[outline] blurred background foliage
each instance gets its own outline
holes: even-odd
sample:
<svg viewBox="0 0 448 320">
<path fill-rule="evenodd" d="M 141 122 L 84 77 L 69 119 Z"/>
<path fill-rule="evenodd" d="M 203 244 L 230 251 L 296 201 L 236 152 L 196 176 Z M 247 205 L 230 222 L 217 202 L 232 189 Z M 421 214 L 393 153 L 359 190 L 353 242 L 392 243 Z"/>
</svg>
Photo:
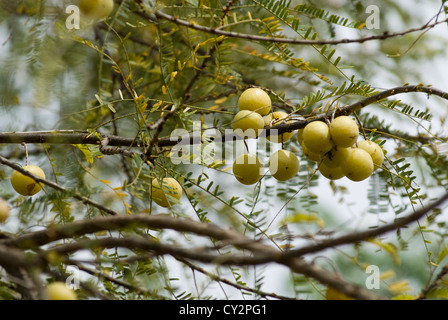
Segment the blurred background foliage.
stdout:
<svg viewBox="0 0 448 320">
<path fill-rule="evenodd" d="M 347 1 L 343 0 L 277 1 L 248 0 L 116 1 L 113 14 L 104 22 L 94 23 L 81 19 L 81 29 L 67 29 L 65 8 L 77 1 L 24 0 L 0 1 L 0 131 L 83 130 L 145 140 L 155 133 L 147 128 L 175 105 L 180 108 L 164 125 L 159 137 L 167 137 L 175 128 L 193 132 L 199 120 L 201 130 L 214 128 L 222 132 L 230 128 L 239 94 L 251 84 L 269 90 L 275 109 L 293 112 L 299 119 L 328 107 L 350 104 L 376 92 L 406 83 L 431 85 L 447 92 L 448 82 L 446 75 L 448 37 L 445 23 L 426 30 L 381 40 L 331 46 L 294 45 L 220 36 L 188 28 L 154 16 L 156 10 L 196 24 L 245 34 L 306 39 L 345 39 L 399 32 L 414 28 L 446 18 L 441 1 Z M 229 171 L 231 156 L 224 165 L 198 164 L 172 164 L 164 149 L 158 149 L 153 166 L 119 155 L 102 155 L 96 146 L 46 145 L 28 145 L 29 161 L 44 168 L 49 178 L 77 193 L 91 197 L 124 214 L 128 207 L 134 213 L 168 213 L 151 202 L 148 185 L 153 177 L 172 175 L 181 180 L 187 195 L 169 213 L 233 227 L 257 237 L 263 237 L 246 222 L 250 221 L 263 229 L 273 222 L 267 232 L 281 247 L 294 247 L 337 235 L 379 226 L 419 207 L 420 202 L 436 198 L 447 186 L 446 128 L 447 101 L 423 94 L 411 93 L 363 108 L 358 114 L 368 135 L 384 145 L 388 157 L 387 170 L 380 170 L 367 181 L 358 184 L 344 180 L 331 182 L 313 174 L 315 165 L 304 157 L 295 138 L 284 145 L 301 157 L 301 169 L 297 177 L 282 184 L 267 176 L 259 186 L 239 186 Z M 370 243 L 356 244 L 322 252 L 310 258 L 352 282 L 364 285 L 367 265 L 378 265 L 382 273 L 382 294 L 391 297 L 402 294 L 417 295 L 430 283 L 446 261 L 446 212 L 440 209 L 411 227 Z M 164 257 L 135 262 L 125 262 L 133 253 L 112 251 L 90 252 L 102 261 L 98 269 L 169 298 L 244 297 L 248 292 L 227 287 L 222 289 L 208 276 L 194 278 L 191 266 L 168 264 Z M 70 194 L 61 194 L 47 187 L 44 194 L 28 199 L 15 195 L 9 184 L 10 169 L 3 166 L 1 172 L 0 194 L 14 205 L 15 222 L 1 227 L 11 232 L 20 233 L 35 227 L 99 215 L 96 209 L 84 207 L 73 201 Z M 323 288 L 312 280 L 290 273 L 268 273 L 270 267 L 222 268 L 206 266 L 208 270 L 233 282 L 295 298 L 321 298 Z M 1 144 L 0 154 L 24 165 L 24 149 L 22 145 Z M 121 298 L 137 298 L 140 294 L 99 279 L 103 291 Z M 365 9 L 371 4 L 379 8 L 380 29 L 367 29 L 364 23 L 369 16 Z M 153 236 L 177 243 L 185 242 L 162 230 Z M 281 17 L 285 10 L 297 23 L 293 28 Z M 266 155 L 277 147 L 267 143 Z M 439 297 L 448 297 L 441 289 Z M 389 172 L 398 173 L 395 179 Z"/>
</svg>

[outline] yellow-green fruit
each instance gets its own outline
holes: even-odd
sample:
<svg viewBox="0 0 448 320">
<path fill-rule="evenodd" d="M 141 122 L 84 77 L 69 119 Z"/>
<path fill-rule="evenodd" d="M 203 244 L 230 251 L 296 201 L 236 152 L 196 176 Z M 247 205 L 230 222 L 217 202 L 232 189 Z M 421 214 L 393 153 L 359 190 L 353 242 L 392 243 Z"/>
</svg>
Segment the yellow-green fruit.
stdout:
<svg viewBox="0 0 448 320">
<path fill-rule="evenodd" d="M 325 298 L 328 300 L 354 300 L 354 299 L 337 290 L 330 286 L 328 286 L 326 291 Z"/>
<path fill-rule="evenodd" d="M 183 193 L 182 187 L 176 179 L 170 177 L 166 177 L 162 179 L 162 187 L 160 186 L 160 182 L 158 178 L 153 178 L 151 186 L 151 196 L 154 201 L 159 205 L 163 207 L 168 207 L 174 204 L 176 200 L 180 200 Z"/>
<path fill-rule="evenodd" d="M 100 20 L 107 17 L 112 11 L 114 6 L 114 0 L 79 0 L 79 7 L 82 13 L 89 18 L 95 20 Z"/>
<path fill-rule="evenodd" d="M 31 196 L 37 193 L 42 189 L 42 185 L 31 178 L 17 171 L 14 171 L 11 177 L 11 184 L 15 191 L 22 195 L 27 196 Z M 37 166 L 33 165 L 28 165 L 21 168 L 41 178 L 45 178 L 45 174 L 41 168 Z"/>
<path fill-rule="evenodd" d="M 331 167 L 327 166 L 324 162 L 321 162 L 318 167 L 319 171 L 322 175 L 328 179 L 333 180 L 337 180 L 343 178 L 345 175 L 343 171 L 342 167 Z"/>
<path fill-rule="evenodd" d="M 249 88 L 242 93 L 239 98 L 238 103 L 238 108 L 241 110 L 247 110 L 254 111 L 258 113 L 263 116 L 267 115 L 270 111 L 271 107 L 271 100 L 268 94 L 263 90 L 259 88 Z"/>
<path fill-rule="evenodd" d="M 312 161 L 318 162 L 322 160 L 322 156 L 321 155 L 310 151 L 306 146 L 302 144 L 302 148 L 303 154 L 304 154 L 306 158 Z"/>
<path fill-rule="evenodd" d="M 237 134 L 241 137 L 255 138 L 261 133 L 264 127 L 264 122 L 263 118 L 259 113 L 252 111 L 247 110 L 243 110 L 238 112 L 235 116 L 233 120 L 233 128 Z"/>
<path fill-rule="evenodd" d="M 332 149 L 334 145 L 331 139 L 330 132 L 329 128 L 327 124 L 321 121 L 313 121 L 305 126 L 303 133 L 302 140 L 302 145 L 305 145 L 308 149 L 310 151 L 318 154 L 323 155 Z"/>
<path fill-rule="evenodd" d="M 50 300 L 77 300 L 77 294 L 71 289 L 63 282 L 54 282 L 49 284 L 46 288 L 46 292 Z"/>
<path fill-rule="evenodd" d="M 293 121 L 286 121 L 284 122 L 280 120 L 282 119 L 286 119 L 289 115 L 285 112 L 281 111 L 277 111 L 267 115 L 264 119 L 264 123 L 265 127 L 268 126 L 274 126 L 283 123 L 290 123 Z M 267 137 L 268 140 L 275 143 L 280 143 L 288 141 L 293 135 L 293 132 L 286 132 L 279 135 L 276 135 L 272 133 Z"/>
<path fill-rule="evenodd" d="M 346 148 L 335 146 L 323 157 L 323 162 L 326 166 L 331 167 L 338 167 L 342 165 L 348 157 L 351 151 L 351 148 Z"/>
<path fill-rule="evenodd" d="M 250 154 L 245 154 L 238 156 L 235 160 L 233 164 L 233 173 L 236 179 L 241 183 L 247 185 L 251 185 L 259 181 L 263 174 L 263 165 L 260 159 L 256 155 Z"/>
<path fill-rule="evenodd" d="M 368 152 L 372 158 L 374 165 L 374 171 L 378 169 L 382 164 L 384 160 L 384 153 L 382 149 L 379 145 L 372 141 L 368 140 L 362 140 L 357 143 L 358 147 Z"/>
<path fill-rule="evenodd" d="M 330 124 L 329 128 L 330 130 L 331 138 L 336 145 L 338 146 L 347 148 L 352 146 L 357 140 L 359 135 L 359 129 L 357 125 L 353 119 L 347 116 L 339 116 L 334 119 Z"/>
<path fill-rule="evenodd" d="M 346 177 L 353 181 L 360 181 L 364 180 L 369 177 L 372 173 L 374 169 L 373 161 L 372 158 L 368 152 L 362 149 L 358 148 L 353 148 L 349 156 L 344 163 L 342 167 L 344 173 Z"/>
<path fill-rule="evenodd" d="M 10 214 L 10 208 L 8 204 L 4 199 L 0 199 L 0 223 L 4 222 L 9 216 Z"/>
<path fill-rule="evenodd" d="M 299 170 L 299 161 L 297 157 L 291 152 L 287 150 L 278 150 L 270 156 L 269 163 L 269 169 L 272 176 L 276 179 L 280 181 L 285 181 L 290 179 L 296 175 Z"/>
</svg>

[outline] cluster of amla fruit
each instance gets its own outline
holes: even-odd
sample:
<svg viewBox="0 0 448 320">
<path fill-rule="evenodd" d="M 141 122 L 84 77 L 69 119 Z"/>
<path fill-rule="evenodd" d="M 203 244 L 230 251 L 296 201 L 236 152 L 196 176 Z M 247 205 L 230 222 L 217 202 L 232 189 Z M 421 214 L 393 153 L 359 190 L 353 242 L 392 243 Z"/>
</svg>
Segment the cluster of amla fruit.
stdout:
<svg viewBox="0 0 448 320">
<path fill-rule="evenodd" d="M 233 128 L 236 134 L 245 138 L 253 138 L 259 136 L 265 127 L 272 126 L 284 122 L 288 123 L 288 114 L 282 111 L 270 112 L 271 108 L 271 100 L 268 94 L 263 90 L 259 88 L 249 88 L 243 92 L 239 98 L 238 103 L 239 112 L 235 116 L 233 120 Z M 250 185 L 259 181 L 263 175 L 264 166 L 261 160 L 255 154 L 246 153 L 237 157 L 233 164 L 233 174 L 238 181 L 243 184 Z M 289 150 L 281 149 L 273 153 L 269 159 L 269 170 L 271 175 L 276 179 L 280 181 L 285 181 L 290 179 L 296 175 L 299 170 L 299 161 L 296 155 Z M 273 143 L 282 143 L 287 141 L 293 136 L 293 132 L 286 132 L 279 135 L 271 134 L 266 138 Z"/>
<path fill-rule="evenodd" d="M 307 124 L 304 128 L 299 130 L 297 134 L 298 141 L 302 147 L 304 155 L 309 159 L 318 163 L 318 169 L 323 176 L 334 181 L 344 176 L 353 181 L 361 181 L 367 179 L 376 170 L 381 166 L 384 160 L 384 153 L 382 148 L 374 142 L 369 140 L 358 141 L 359 133 L 359 128 L 355 121 L 348 116 L 340 116 L 333 119 L 329 125 L 323 121 L 314 121 Z"/>
<path fill-rule="evenodd" d="M 377 144 L 368 140 L 358 141 L 359 133 L 359 128 L 353 119 L 347 116 L 337 116 L 329 125 L 323 121 L 312 121 L 297 132 L 297 139 L 302 148 L 303 154 L 309 159 L 318 163 L 318 168 L 321 174 L 328 179 L 335 180 L 345 177 L 353 181 L 361 181 L 367 178 L 382 165 L 384 158 L 383 149 Z M 290 123 L 289 114 L 281 111 L 271 112 L 271 99 L 265 91 L 259 88 L 249 88 L 242 93 L 238 101 L 239 112 L 235 116 L 233 120 L 233 128 L 236 134 L 244 138 L 253 138 L 258 137 L 265 127 L 270 127 L 282 123 Z M 233 164 L 233 174 L 240 183 L 250 185 L 257 183 L 264 175 L 264 164 L 256 154 L 244 153 L 236 158 Z M 270 174 L 279 181 L 285 181 L 294 177 L 299 172 L 299 158 L 289 150 L 281 149 L 276 151 L 270 156 L 268 165 Z M 182 188 L 178 181 L 173 178 L 167 177 L 162 179 L 155 178 L 152 182 L 152 199 L 162 207 L 168 207 L 177 202 L 182 196 Z M 273 143 L 282 143 L 287 141 L 293 136 L 294 132 L 286 132 L 278 135 L 274 133 L 266 138 Z"/>
<path fill-rule="evenodd" d="M 359 128 L 353 119 L 347 116 L 338 116 L 332 120 L 329 125 L 323 121 L 312 121 L 302 129 L 298 130 L 297 137 L 299 143 L 302 147 L 303 154 L 309 159 L 318 163 L 318 168 L 321 174 L 328 179 L 335 180 L 345 177 L 353 181 L 361 181 L 367 178 L 377 169 L 381 166 L 384 160 L 384 154 L 382 148 L 371 140 L 358 141 L 359 133 Z M 253 138 L 258 137 L 265 127 L 272 126 L 281 123 L 288 123 L 293 120 L 288 120 L 289 115 L 285 112 L 279 111 L 270 113 L 271 107 L 271 101 L 268 94 L 260 88 L 250 88 L 243 92 L 238 101 L 239 112 L 235 116 L 233 120 L 233 128 L 236 134 L 242 137 Z M 242 184 L 250 185 L 259 181 L 263 175 L 263 162 L 254 154 L 247 153 L 236 157 L 233 166 L 234 177 Z M 296 175 L 299 169 L 299 161 L 296 155 L 288 150 L 281 149 L 272 154 L 269 159 L 269 170 L 271 175 L 279 181 L 287 181 Z M 270 135 L 266 138 L 273 143 L 282 143 L 289 140 L 293 136 L 293 132 L 286 132 L 279 135 Z"/>
</svg>

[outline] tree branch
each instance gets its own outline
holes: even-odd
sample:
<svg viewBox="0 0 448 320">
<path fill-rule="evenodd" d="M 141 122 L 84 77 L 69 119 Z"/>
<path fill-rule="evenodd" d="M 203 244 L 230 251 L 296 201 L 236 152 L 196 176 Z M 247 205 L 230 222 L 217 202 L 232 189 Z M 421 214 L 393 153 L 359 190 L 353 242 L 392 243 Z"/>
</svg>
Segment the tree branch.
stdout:
<svg viewBox="0 0 448 320">
<path fill-rule="evenodd" d="M 321 283 L 331 286 L 350 296 L 360 299 L 379 299 L 379 297 L 364 289 L 343 280 L 316 265 L 310 264 L 300 257 L 291 257 L 283 258 L 283 253 L 272 247 L 247 237 L 231 229 L 226 230 L 212 224 L 206 224 L 187 219 L 175 218 L 165 215 L 150 215 L 140 214 L 129 216 L 99 217 L 89 220 L 83 220 L 63 225 L 58 225 L 44 230 L 31 233 L 12 239 L 5 239 L 0 241 L 0 245 L 5 245 L 23 248 L 23 249 L 46 244 L 59 239 L 77 236 L 102 230 L 111 230 L 119 228 L 143 226 L 158 229 L 170 229 L 182 232 L 190 232 L 198 235 L 210 237 L 222 241 L 231 241 L 232 245 L 238 248 L 252 252 L 252 256 L 233 255 L 225 256 L 211 255 L 207 252 L 202 252 L 154 243 L 148 243 L 145 239 L 122 240 L 118 239 L 114 240 L 86 240 L 82 242 L 59 246 L 55 246 L 52 250 L 56 250 L 60 253 L 81 249 L 91 246 L 103 246 L 108 247 L 123 246 L 156 251 L 161 254 L 166 253 L 215 264 L 258 264 L 272 262 L 283 264 L 295 272 L 301 273 L 314 278 Z"/>
<path fill-rule="evenodd" d="M 104 139 L 108 139 L 108 146 L 134 147 L 137 148 L 143 146 L 143 142 L 134 138 L 127 138 L 118 136 L 93 134 L 87 132 L 61 131 L 54 131 L 22 132 L 14 132 L 0 133 L 0 143 L 38 143 L 61 144 L 89 144 L 100 145 Z M 408 85 L 393 88 L 383 91 L 336 110 L 334 116 L 345 115 L 352 113 L 362 108 L 385 99 L 391 96 L 404 93 L 424 93 L 437 96 L 448 101 L 448 93 L 438 89 L 421 85 Z M 276 134 L 279 134 L 304 128 L 307 124 L 313 121 L 324 121 L 330 117 L 327 113 L 318 116 L 312 117 L 302 120 L 292 120 L 287 123 L 283 123 L 265 128 L 265 135 L 269 136 L 273 130 L 277 130 Z M 159 138 L 149 143 L 156 144 L 159 148 L 166 147 L 171 147 L 177 145 L 182 145 L 199 144 L 202 140 L 202 135 L 192 135 L 185 137 L 171 137 Z M 232 132 L 213 137 L 215 142 L 221 142 L 235 140 L 241 140 L 242 138 Z M 158 122 L 156 128 L 158 128 L 161 122 Z"/>
<path fill-rule="evenodd" d="M 140 145 L 141 142 L 133 138 L 128 138 L 112 135 L 105 135 L 93 134 L 86 131 L 62 130 L 52 130 L 50 131 L 18 132 L 0 132 L 0 143 L 18 144 L 23 143 L 34 143 L 39 144 L 43 143 L 52 144 L 85 144 L 100 145 L 102 140 L 105 138 L 109 139 L 108 146 L 123 146 L 130 147 Z"/>
<path fill-rule="evenodd" d="M 375 35 L 361 38 L 353 39 L 327 40 L 309 40 L 275 37 L 269 37 L 256 35 L 246 34 L 235 32 L 222 30 L 222 27 L 218 28 L 214 28 L 201 25 L 184 20 L 178 18 L 164 13 L 159 10 L 154 13 L 157 18 L 167 20 L 181 26 L 188 27 L 188 28 L 204 32 L 232 38 L 236 38 L 257 41 L 264 41 L 297 45 L 333 45 L 353 43 L 362 43 L 374 40 L 382 40 L 402 36 L 411 33 L 430 29 L 440 24 L 448 22 L 448 18 L 440 21 L 437 21 L 431 24 L 426 24 L 420 27 L 409 29 L 405 31 L 392 33 L 386 32 L 379 35 Z"/>
<path fill-rule="evenodd" d="M 369 105 L 380 101 L 391 96 L 404 93 L 425 93 L 429 95 L 435 95 L 448 101 L 448 93 L 441 90 L 426 86 L 420 85 L 407 85 L 393 88 L 383 91 L 346 106 L 336 109 L 334 116 L 346 115 L 359 110 Z M 266 128 L 266 130 L 277 129 L 279 134 L 286 132 L 304 128 L 309 123 L 313 121 L 324 121 L 331 116 L 324 114 L 319 116 L 303 120 L 295 121 L 290 123 L 282 124 Z"/>
<path fill-rule="evenodd" d="M 129 240 L 107 238 L 107 240 L 86 240 L 62 246 L 56 246 L 53 250 L 63 253 L 74 251 L 93 246 L 111 247 L 122 246 L 156 251 L 160 254 L 170 254 L 209 263 L 249 265 L 275 262 L 288 266 L 294 271 L 310 276 L 351 296 L 368 298 L 372 297 L 370 293 L 360 292 L 358 287 L 349 285 L 324 271 L 317 266 L 305 262 L 301 256 L 345 244 L 354 243 L 369 239 L 403 227 L 412 222 L 416 221 L 430 211 L 443 204 L 448 198 L 448 191 L 433 203 L 389 224 L 377 228 L 350 234 L 318 243 L 307 247 L 281 252 L 261 242 L 246 237 L 233 230 L 225 230 L 212 224 L 206 224 L 187 219 L 175 218 L 165 215 L 150 215 L 142 214 L 130 216 L 121 215 L 110 217 L 99 217 L 94 219 L 82 220 L 62 225 L 58 225 L 39 231 L 30 233 L 14 238 L 0 239 L 0 249 L 6 246 L 25 249 L 38 247 L 65 238 L 71 238 L 101 231 L 128 228 L 144 227 L 158 229 L 170 229 L 182 232 L 188 232 L 217 239 L 225 242 L 231 240 L 231 244 L 238 248 L 251 251 L 254 256 L 240 256 L 236 255 L 222 256 L 212 255 L 205 251 L 186 249 L 150 242 L 144 239 L 133 238 Z M 2 260 L 0 256 L 0 264 L 18 260 L 8 258 Z M 24 263 L 20 259 L 13 265 Z"/>
<path fill-rule="evenodd" d="M 448 192 L 443 195 L 435 202 L 414 212 L 402 218 L 398 218 L 393 222 L 377 228 L 348 234 L 340 237 L 322 241 L 316 244 L 298 249 L 293 249 L 288 251 L 283 254 L 284 257 L 297 257 L 312 253 L 321 251 L 327 248 L 331 248 L 342 245 L 361 241 L 373 238 L 386 233 L 402 228 L 411 223 L 416 221 L 432 210 L 438 207 L 448 200 Z"/>
</svg>

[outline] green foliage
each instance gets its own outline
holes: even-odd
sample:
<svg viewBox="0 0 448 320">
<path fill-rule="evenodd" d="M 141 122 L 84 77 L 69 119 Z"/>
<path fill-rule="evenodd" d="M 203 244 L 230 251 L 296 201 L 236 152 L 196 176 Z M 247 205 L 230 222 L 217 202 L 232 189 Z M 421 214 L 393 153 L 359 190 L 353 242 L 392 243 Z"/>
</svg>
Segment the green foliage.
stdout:
<svg viewBox="0 0 448 320">
<path fill-rule="evenodd" d="M 372 140 L 385 150 L 386 162 L 367 181 L 357 185 L 345 179 L 333 181 L 324 180 L 317 170 L 317 164 L 304 156 L 296 138 L 277 146 L 264 140 L 219 142 L 207 129 L 228 135 L 240 92 L 251 86 L 261 87 L 270 94 L 275 111 L 287 111 L 296 122 L 322 116 L 330 118 L 345 107 L 403 83 L 426 83 L 428 70 L 418 68 L 420 62 L 412 50 L 426 49 L 424 58 L 435 59 L 440 53 L 431 41 L 438 40 L 444 49 L 448 41 L 443 35 L 433 39 L 421 29 L 421 37 L 409 32 L 396 44 L 400 53 L 392 58 L 386 45 L 398 38 L 376 39 L 377 47 L 356 43 L 349 47 L 342 41 L 336 45 L 323 40 L 343 40 L 347 31 L 353 39 L 369 36 L 377 32 L 366 29 L 364 3 L 354 0 L 342 8 L 327 1 L 298 2 L 287 0 L 218 1 L 129 1 L 116 2 L 113 14 L 102 22 L 81 21 L 81 29 L 67 29 L 65 7 L 43 1 L 0 2 L 0 25 L 1 35 L 0 84 L 2 131 L 11 133 L 40 131 L 54 135 L 82 134 L 82 139 L 96 138 L 98 142 L 89 144 L 79 141 L 27 143 L 26 155 L 20 143 L 1 142 L 0 155 L 16 163 L 38 163 L 46 170 L 48 179 L 64 187 L 62 191 L 46 185 L 43 192 L 31 198 L 17 196 L 9 186 L 10 167 L 1 167 L 1 194 L 13 207 L 16 225 L 0 225 L 0 244 L 8 232 L 18 236 L 36 228 L 49 228 L 106 215 L 105 207 L 122 215 L 163 215 L 202 223 L 203 228 L 213 225 L 232 230 L 284 253 L 362 230 L 374 230 L 391 223 L 433 201 L 448 185 L 446 146 L 446 101 L 428 93 L 427 100 L 398 98 L 394 95 L 363 106 L 353 114 L 361 128 L 361 138 Z M 295 299 L 323 298 L 326 285 L 310 276 L 295 272 L 274 275 L 266 264 L 244 265 L 226 265 L 226 259 L 252 256 L 237 243 L 175 229 L 131 227 L 117 230 L 109 226 L 106 231 L 65 238 L 49 244 L 49 250 L 88 239 L 145 239 L 155 246 L 164 244 L 196 253 L 214 254 L 213 267 L 182 256 L 182 252 L 121 247 L 88 247 L 86 257 L 91 263 L 85 285 L 92 290 L 79 290 L 81 298 L 158 299 L 282 298 Z M 437 278 L 446 263 L 448 226 L 444 220 L 444 208 L 436 208 L 427 213 L 417 224 L 378 237 L 352 241 L 349 245 L 302 257 L 348 282 L 364 286 L 367 265 L 378 264 L 382 273 L 382 295 L 388 298 L 423 296 L 430 299 L 447 298 L 446 281 Z M 261 181 L 251 186 L 240 185 L 233 177 L 231 167 L 236 150 L 257 153 L 265 164 L 275 148 L 290 149 L 300 157 L 300 172 L 287 182 L 278 182 L 266 172 Z M 167 208 L 158 207 L 151 199 L 151 180 L 171 176 L 180 182 L 184 195 L 181 201 Z M 46 271 L 49 281 L 66 274 L 68 265 L 84 265 L 75 254 L 54 255 Z M 184 148 L 183 163 L 174 163 L 172 144 L 166 142 L 174 131 L 195 135 L 196 140 Z M 417 27 L 405 17 L 419 18 L 405 7 L 386 1 L 383 8 L 406 30 Z M 0 273 L 0 299 L 21 298 L 12 280 Z M 416 262 L 405 254 L 416 245 L 420 260 Z M 221 160 L 207 153 L 213 146 L 225 154 Z M 272 289 L 265 286 L 277 275 L 282 286 Z M 101 137 L 125 138 L 108 144 Z M 412 273 L 403 266 L 414 264 L 419 266 Z M 437 88 L 439 79 L 426 86 Z M 87 203 L 85 197 L 101 205 Z M 295 44 L 294 40 L 312 42 Z"/>
</svg>

